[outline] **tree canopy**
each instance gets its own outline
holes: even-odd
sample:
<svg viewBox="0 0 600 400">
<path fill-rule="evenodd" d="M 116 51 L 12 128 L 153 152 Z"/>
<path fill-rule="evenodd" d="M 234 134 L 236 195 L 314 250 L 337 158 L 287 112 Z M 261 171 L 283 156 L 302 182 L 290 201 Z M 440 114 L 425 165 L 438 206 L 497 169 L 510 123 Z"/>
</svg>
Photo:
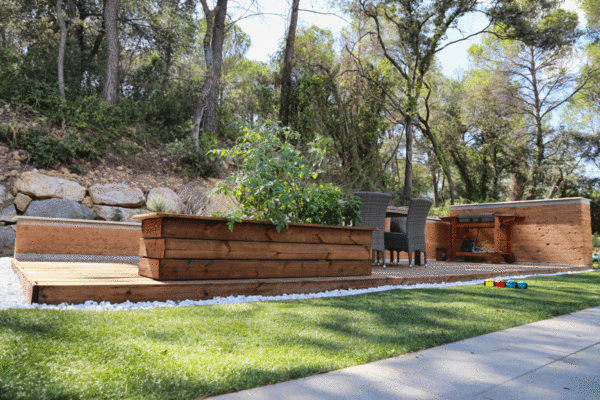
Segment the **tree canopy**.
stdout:
<svg viewBox="0 0 600 400">
<path fill-rule="evenodd" d="M 289 0 L 286 31 L 271 33 L 281 38 L 279 50 L 267 61 L 254 61 L 246 56 L 253 39 L 236 24 L 239 19 L 270 12 L 260 0 L 239 3 L 232 0 L 4 0 L 0 10 L 0 102 L 27 109 L 44 116 L 37 128 L 17 135 L 13 126 L 0 124 L 0 141 L 34 151 L 59 140 L 61 150 L 34 159 L 37 164 L 70 163 L 82 157 L 99 157 L 122 141 L 163 148 L 166 156 L 185 167 L 188 172 L 206 177 L 228 175 L 225 163 L 210 150 L 231 147 L 243 134 L 242 128 L 270 119 L 296 132 L 289 144 L 301 149 L 318 137 L 329 138 L 319 179 L 323 184 L 334 183 L 347 191 L 374 190 L 392 193 L 395 205 L 407 204 L 411 197 L 433 197 L 438 207 L 453 203 L 534 199 L 585 194 L 598 200 L 599 184 L 584 171 L 597 162 L 600 151 L 600 90 L 598 32 L 600 9 L 598 0 L 581 0 L 588 22 L 583 27 L 575 14 L 557 0 L 501 0 L 491 1 L 347 0 L 335 3 L 348 24 L 340 33 L 305 23 L 311 4 Z M 469 52 L 469 66 L 460 76 L 443 76 L 439 53 L 467 39 L 476 40 Z M 462 20 L 475 17 L 488 23 L 478 32 L 462 32 Z"/>
</svg>

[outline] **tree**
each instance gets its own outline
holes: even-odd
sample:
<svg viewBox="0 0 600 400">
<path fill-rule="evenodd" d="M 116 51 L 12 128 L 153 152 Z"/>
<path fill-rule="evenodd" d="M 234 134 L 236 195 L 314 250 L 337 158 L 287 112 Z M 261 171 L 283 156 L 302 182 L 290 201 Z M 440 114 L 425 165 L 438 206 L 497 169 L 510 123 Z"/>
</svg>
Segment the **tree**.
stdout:
<svg viewBox="0 0 600 400">
<path fill-rule="evenodd" d="M 104 20 L 104 24 L 106 31 L 106 35 L 107 55 L 105 64 L 104 96 L 106 103 L 110 105 L 116 105 L 118 100 L 119 78 L 119 55 L 120 49 L 118 27 L 118 13 L 120 5 L 120 0 L 105 0 Z"/>
<path fill-rule="evenodd" d="M 218 98 L 223 58 L 223 45 L 225 37 L 225 24 L 227 12 L 227 0 L 217 0 L 215 7 L 211 10 L 207 3 L 207 0 L 201 0 L 202 6 L 204 11 L 206 24 L 206 30 L 203 42 L 203 46 L 206 66 L 205 78 L 197 101 L 193 119 L 193 127 L 191 136 L 192 144 L 198 149 L 200 148 L 199 141 L 199 134 L 200 130 L 208 134 L 215 135 L 217 131 L 218 103 Z"/>
<path fill-rule="evenodd" d="M 585 87 L 590 77 L 595 73 L 594 69 L 584 68 L 585 76 L 580 77 L 575 73 L 577 57 L 575 43 L 582 33 L 577 27 L 577 14 L 559 9 L 556 1 L 536 3 L 525 1 L 521 7 L 529 11 L 535 10 L 515 19 L 506 19 L 496 32 L 497 37 L 487 38 L 481 46 L 473 48 L 472 54 L 488 62 L 489 67 L 499 69 L 519 89 L 506 91 L 504 98 L 514 113 L 530 117 L 532 122 L 532 146 L 534 154 L 527 182 L 520 183 L 528 188 L 526 198 L 533 199 L 543 197 L 547 190 L 548 171 L 551 166 L 547 163 L 547 146 L 561 137 L 548 125 L 548 121 L 553 112 L 566 103 L 581 90 Z M 516 40 L 501 40 L 505 36 Z"/>
<path fill-rule="evenodd" d="M 57 62 L 58 64 L 58 84 L 61 97 L 63 101 L 65 100 L 64 77 L 64 58 L 66 43 L 67 35 L 67 31 L 62 8 L 63 0 L 57 0 L 56 10 L 57 14 L 57 19 L 59 23 L 60 28 L 60 32 L 59 49 Z"/>
<path fill-rule="evenodd" d="M 289 126 L 289 112 L 292 93 L 292 63 L 294 51 L 294 47 L 299 5 L 299 0 L 292 0 L 292 5 L 285 49 L 284 61 L 281 76 L 281 98 L 280 103 L 279 118 L 283 126 Z"/>
<path fill-rule="evenodd" d="M 341 56 L 334 51 L 334 37 L 330 31 L 312 26 L 305 29 L 299 29 L 295 38 L 296 43 L 293 60 L 292 76 L 295 83 L 291 104 L 289 118 L 289 126 L 300 133 L 302 142 L 308 142 L 318 134 L 332 139 L 328 161 L 328 170 L 327 179 L 348 188 L 381 189 L 383 185 L 379 152 L 381 139 L 387 128 L 387 122 L 384 118 L 382 104 L 370 96 L 365 90 L 378 93 L 378 87 L 372 85 L 353 70 L 353 62 L 347 57 Z M 279 53 L 280 60 L 284 53 L 283 49 Z"/>
<path fill-rule="evenodd" d="M 403 198 L 403 202 L 409 202 L 412 190 L 412 156 L 415 125 L 422 123 L 425 128 L 423 132 L 431 142 L 432 148 L 442 167 L 450 185 L 451 197 L 454 204 L 454 187 L 447 160 L 434 132 L 427 128 L 427 118 L 420 118 L 418 108 L 422 98 L 426 75 L 434 62 L 436 53 L 454 42 L 443 44 L 447 31 L 456 25 L 460 17 L 477 10 L 477 0 L 463 0 L 455 1 L 435 0 L 429 2 L 414 0 L 384 1 L 358 0 L 359 10 L 372 20 L 375 28 L 373 34 L 381 47 L 382 54 L 389 66 L 389 72 L 397 74 L 403 83 L 399 93 L 385 91 L 385 99 L 381 100 L 392 106 L 402 117 L 405 130 L 406 152 L 405 178 Z"/>
</svg>

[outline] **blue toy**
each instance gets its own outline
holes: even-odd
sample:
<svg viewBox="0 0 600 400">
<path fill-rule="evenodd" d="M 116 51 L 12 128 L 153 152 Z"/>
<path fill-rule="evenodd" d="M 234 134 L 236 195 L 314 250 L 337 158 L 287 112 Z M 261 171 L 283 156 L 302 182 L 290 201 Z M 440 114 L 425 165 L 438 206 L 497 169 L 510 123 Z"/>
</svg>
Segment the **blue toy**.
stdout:
<svg viewBox="0 0 600 400">
<path fill-rule="evenodd" d="M 525 281 L 519 281 L 517 285 L 518 288 L 521 289 L 527 289 L 528 285 Z"/>
<path fill-rule="evenodd" d="M 517 286 L 517 285 L 516 281 L 512 280 L 508 280 L 506 283 L 506 287 L 509 288 L 516 288 Z"/>
</svg>

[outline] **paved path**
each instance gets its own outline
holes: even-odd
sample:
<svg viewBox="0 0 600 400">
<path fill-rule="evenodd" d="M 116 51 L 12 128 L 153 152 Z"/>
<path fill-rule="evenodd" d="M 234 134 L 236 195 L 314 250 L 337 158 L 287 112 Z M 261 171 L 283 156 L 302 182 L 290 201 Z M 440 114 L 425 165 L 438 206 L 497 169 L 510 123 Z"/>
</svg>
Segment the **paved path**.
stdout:
<svg viewBox="0 0 600 400">
<path fill-rule="evenodd" d="M 571 314 L 505 330 L 402 356 L 301 379 L 216 397 L 212 399 L 233 400 L 270 400 L 291 399 L 295 400 L 392 399 L 473 399 L 481 400 L 532 399 L 540 400 L 561 399 L 600 399 L 600 306 Z"/>
</svg>

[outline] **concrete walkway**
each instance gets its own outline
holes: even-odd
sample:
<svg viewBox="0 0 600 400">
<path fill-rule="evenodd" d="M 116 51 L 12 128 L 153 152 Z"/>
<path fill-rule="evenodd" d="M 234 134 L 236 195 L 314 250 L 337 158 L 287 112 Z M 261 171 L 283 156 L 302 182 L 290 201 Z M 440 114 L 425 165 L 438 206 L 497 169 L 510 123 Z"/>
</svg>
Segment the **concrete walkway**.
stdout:
<svg viewBox="0 0 600 400">
<path fill-rule="evenodd" d="M 303 400 L 384 399 L 476 399 L 480 400 L 533 399 L 539 400 L 562 399 L 600 399 L 600 306 L 571 314 L 505 330 L 402 356 L 301 379 L 215 397 L 213 399 L 231 400 L 244 399 L 276 400 L 285 399 Z"/>
</svg>

